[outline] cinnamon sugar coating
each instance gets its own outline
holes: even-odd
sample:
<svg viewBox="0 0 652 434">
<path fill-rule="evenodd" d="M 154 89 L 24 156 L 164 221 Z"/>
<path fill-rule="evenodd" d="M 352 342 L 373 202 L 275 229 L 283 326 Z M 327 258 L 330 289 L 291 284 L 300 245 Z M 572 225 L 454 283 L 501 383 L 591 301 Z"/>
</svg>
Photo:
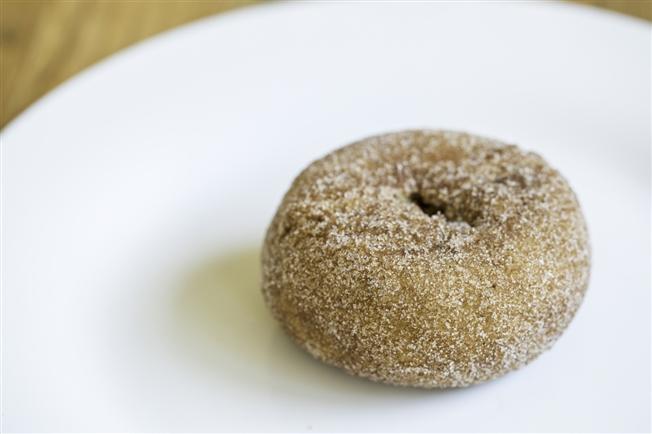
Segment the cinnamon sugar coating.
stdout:
<svg viewBox="0 0 652 434">
<path fill-rule="evenodd" d="M 459 387 L 490 380 L 522 366 L 550 347 L 572 320 L 588 285 L 590 256 L 586 226 L 577 199 L 564 178 L 537 155 L 497 141 L 458 132 L 414 130 L 371 137 L 342 148 L 312 163 L 293 181 L 269 227 L 263 247 L 263 294 L 270 309 L 290 336 L 316 358 L 359 376 L 392 384 L 425 387 Z"/>
</svg>

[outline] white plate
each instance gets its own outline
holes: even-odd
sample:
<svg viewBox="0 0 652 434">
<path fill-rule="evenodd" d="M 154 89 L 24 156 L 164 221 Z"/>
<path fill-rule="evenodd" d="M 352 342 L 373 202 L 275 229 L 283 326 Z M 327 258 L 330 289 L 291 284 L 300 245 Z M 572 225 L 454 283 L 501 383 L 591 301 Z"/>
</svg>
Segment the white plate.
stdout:
<svg viewBox="0 0 652 434">
<path fill-rule="evenodd" d="M 645 23 L 575 6 L 531 3 L 285 3 L 252 8 L 204 20 L 141 44 L 93 68 L 53 92 L 12 123 L 2 135 L 3 163 L 3 367 L 3 429 L 10 431 L 342 430 L 547 431 L 642 431 L 650 429 L 650 185 L 650 27 Z M 590 226 L 594 256 L 591 286 L 577 317 L 555 347 L 526 368 L 488 384 L 456 391 L 428 391 L 389 387 L 357 379 L 314 361 L 287 340 L 264 306 L 259 290 L 258 251 L 265 228 L 290 181 L 309 161 L 349 141 L 375 133 L 420 126 L 461 129 L 514 142 L 542 154 L 565 174 L 578 193 Z"/>
</svg>

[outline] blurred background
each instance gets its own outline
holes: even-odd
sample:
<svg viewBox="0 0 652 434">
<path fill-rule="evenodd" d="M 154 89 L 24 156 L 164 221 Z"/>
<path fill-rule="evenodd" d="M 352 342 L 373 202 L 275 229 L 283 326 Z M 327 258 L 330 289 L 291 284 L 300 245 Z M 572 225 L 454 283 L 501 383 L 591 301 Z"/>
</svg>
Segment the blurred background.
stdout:
<svg viewBox="0 0 652 434">
<path fill-rule="evenodd" d="M 202 17 L 257 3 L 252 0 L 187 1 L 135 0 L 92 1 L 88 0 L 66 1 L 44 0 L 37 1 L 21 0 L 0 0 L 0 58 L 1 68 L 0 101 L 0 129 L 28 106 L 51 89 L 88 66 L 117 51 L 150 36 Z M 652 22 L 652 0 L 589 0 L 573 2 L 590 7 L 602 8 Z"/>
</svg>

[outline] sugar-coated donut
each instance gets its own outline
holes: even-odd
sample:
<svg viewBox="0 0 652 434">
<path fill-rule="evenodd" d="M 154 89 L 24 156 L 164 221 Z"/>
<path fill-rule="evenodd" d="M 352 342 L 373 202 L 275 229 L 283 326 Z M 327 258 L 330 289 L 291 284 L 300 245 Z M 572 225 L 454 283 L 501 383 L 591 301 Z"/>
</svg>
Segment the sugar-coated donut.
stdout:
<svg viewBox="0 0 652 434">
<path fill-rule="evenodd" d="M 268 229 L 263 248 L 263 292 L 266 302 L 289 335 L 313 356 L 356 375 L 392 384 L 425 387 L 459 387 L 493 379 L 528 363 L 552 345 L 571 321 L 583 298 L 589 279 L 590 257 L 587 228 L 575 195 L 564 178 L 538 155 L 497 141 L 460 132 L 416 130 L 374 136 L 337 150 L 308 166 L 292 183 Z"/>
</svg>

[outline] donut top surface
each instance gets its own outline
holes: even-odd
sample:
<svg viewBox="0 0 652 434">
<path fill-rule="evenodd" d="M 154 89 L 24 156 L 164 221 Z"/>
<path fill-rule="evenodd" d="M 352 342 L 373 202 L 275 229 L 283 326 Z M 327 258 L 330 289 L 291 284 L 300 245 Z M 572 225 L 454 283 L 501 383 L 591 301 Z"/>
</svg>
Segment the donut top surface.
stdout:
<svg viewBox="0 0 652 434">
<path fill-rule="evenodd" d="M 582 299 L 588 282 L 589 251 L 586 227 L 576 197 L 566 181 L 539 156 L 490 139 L 449 131 L 406 131 L 369 138 L 340 149 L 311 164 L 294 181 L 270 225 L 263 250 L 263 292 L 273 312 L 294 339 L 315 356 L 355 374 L 395 384 L 435 387 L 461 386 L 491 379 L 527 363 L 554 342 L 571 320 Z"/>
</svg>

